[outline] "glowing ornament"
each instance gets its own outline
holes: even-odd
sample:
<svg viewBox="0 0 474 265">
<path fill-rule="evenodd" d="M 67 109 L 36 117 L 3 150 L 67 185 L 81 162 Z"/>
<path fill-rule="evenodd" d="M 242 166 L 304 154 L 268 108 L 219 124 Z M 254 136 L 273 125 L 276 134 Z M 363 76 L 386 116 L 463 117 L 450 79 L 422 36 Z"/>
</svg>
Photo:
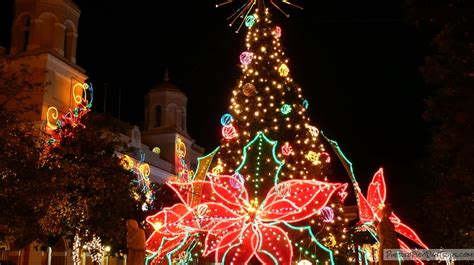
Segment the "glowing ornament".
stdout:
<svg viewBox="0 0 474 265">
<path fill-rule="evenodd" d="M 325 242 L 324 243 L 327 247 L 331 247 L 331 248 L 336 246 L 337 244 L 337 242 L 334 235 L 331 233 L 329 233 L 328 237 L 324 239 Z"/>
<path fill-rule="evenodd" d="M 273 31 L 273 35 L 274 34 L 276 38 L 280 38 L 282 33 L 282 31 L 280 27 L 278 26 L 277 25 Z"/>
<path fill-rule="evenodd" d="M 298 261 L 297 265 L 312 265 L 312 263 L 310 261 L 306 260 L 301 260 L 299 261 Z"/>
<path fill-rule="evenodd" d="M 154 147 L 152 150 L 152 152 L 159 155 L 161 153 L 161 149 L 158 147 Z"/>
<path fill-rule="evenodd" d="M 212 170 L 212 174 L 217 175 L 221 174 L 223 171 L 223 167 L 222 165 L 219 165 L 215 166 Z"/>
<path fill-rule="evenodd" d="M 321 156 L 325 158 L 325 160 L 324 158 L 325 163 L 329 163 L 331 162 L 331 158 L 329 154 L 330 153 L 324 152 L 323 153 L 322 151 Z"/>
<path fill-rule="evenodd" d="M 231 124 L 229 123 L 231 123 L 233 118 L 232 115 L 227 113 L 222 116 L 220 121 L 222 126 L 226 126 Z"/>
<path fill-rule="evenodd" d="M 250 64 L 254 57 L 254 54 L 250 52 L 242 52 L 240 56 L 240 61 L 243 65 L 248 66 L 246 65 Z"/>
<path fill-rule="evenodd" d="M 245 24 L 248 28 L 252 27 L 255 23 L 256 20 L 254 16 L 252 15 L 250 15 L 246 17 L 245 20 Z"/>
<path fill-rule="evenodd" d="M 256 89 L 254 85 L 250 83 L 245 83 L 247 84 L 243 85 L 242 90 L 244 95 L 248 97 L 254 96 L 256 93 Z"/>
<path fill-rule="evenodd" d="M 332 208 L 327 206 L 325 207 L 323 207 L 322 211 L 321 209 L 321 214 L 323 222 L 328 223 L 332 222 L 334 219 L 334 212 Z"/>
<path fill-rule="evenodd" d="M 237 137 L 238 135 L 236 130 L 234 126 L 232 125 L 227 125 L 222 128 L 222 134 L 225 139 L 229 140 Z"/>
<path fill-rule="evenodd" d="M 292 110 L 292 109 L 291 105 L 287 104 L 284 104 L 281 108 L 280 110 L 282 114 L 286 115 L 289 114 Z"/>
<path fill-rule="evenodd" d="M 286 64 L 281 64 L 279 68 L 278 67 L 278 71 L 280 75 L 280 76 L 285 77 L 287 77 L 289 73 L 290 70 Z"/>
<path fill-rule="evenodd" d="M 305 126 L 309 131 L 311 135 L 313 138 L 317 138 L 319 135 L 319 131 L 316 127 L 312 126 L 306 124 Z"/>
<path fill-rule="evenodd" d="M 243 187 L 244 183 L 244 179 L 242 175 L 238 173 L 236 173 L 232 175 L 232 177 L 229 182 L 231 186 L 235 189 L 241 189 Z"/>
<path fill-rule="evenodd" d="M 320 164 L 319 158 L 319 154 L 313 151 L 309 151 L 306 156 L 307 159 L 311 162 L 316 165 Z"/>
<path fill-rule="evenodd" d="M 288 156 L 293 152 L 293 149 L 291 145 L 287 142 L 282 146 L 281 151 L 283 155 Z"/>
<path fill-rule="evenodd" d="M 309 105 L 308 99 L 307 101 L 306 99 L 302 101 L 304 102 L 302 103 L 304 108 L 307 109 L 308 109 Z"/>
</svg>

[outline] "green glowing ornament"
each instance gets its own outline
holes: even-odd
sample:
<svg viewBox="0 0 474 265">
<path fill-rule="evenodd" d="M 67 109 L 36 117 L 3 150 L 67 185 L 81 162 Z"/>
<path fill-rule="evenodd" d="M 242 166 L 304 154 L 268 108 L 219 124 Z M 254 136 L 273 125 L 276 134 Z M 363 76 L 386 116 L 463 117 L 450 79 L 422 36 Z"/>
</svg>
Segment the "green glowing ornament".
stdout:
<svg viewBox="0 0 474 265">
<path fill-rule="evenodd" d="M 291 105 L 287 104 L 285 104 L 281 107 L 280 112 L 284 115 L 288 115 L 292 110 L 292 109 Z"/>
<path fill-rule="evenodd" d="M 252 15 L 250 15 L 246 17 L 245 20 L 245 24 L 248 28 L 252 27 L 255 23 L 255 21 L 256 21 L 254 16 Z"/>
</svg>

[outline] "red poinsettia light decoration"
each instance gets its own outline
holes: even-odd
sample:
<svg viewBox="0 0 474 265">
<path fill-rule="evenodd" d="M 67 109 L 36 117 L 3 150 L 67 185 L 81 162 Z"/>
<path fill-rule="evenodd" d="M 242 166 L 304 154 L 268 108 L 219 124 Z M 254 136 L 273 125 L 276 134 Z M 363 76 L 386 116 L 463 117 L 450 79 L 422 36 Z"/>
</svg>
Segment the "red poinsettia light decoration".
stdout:
<svg viewBox="0 0 474 265">
<path fill-rule="evenodd" d="M 157 257 L 162 258 L 165 253 L 179 246 L 184 238 L 189 234 L 200 232 L 205 233 L 205 242 L 204 257 L 214 253 L 215 262 L 221 264 L 247 264 L 254 256 L 264 264 L 276 263 L 281 264 L 291 264 L 293 255 L 292 244 L 286 232 L 279 227 L 279 223 L 294 223 L 307 219 L 316 214 L 325 206 L 336 191 L 343 192 L 348 185 L 336 183 L 328 183 L 310 180 L 293 180 L 282 182 L 274 186 L 267 194 L 266 198 L 260 202 L 256 199 L 249 199 L 248 193 L 241 178 L 234 176 L 224 176 L 208 175 L 209 181 L 175 182 L 168 183 L 178 195 L 183 203 L 167 208 L 146 220 L 155 227 L 155 232 L 148 241 L 148 250 L 154 253 L 158 250 Z M 202 194 L 200 203 L 192 207 L 187 204 L 192 196 L 197 190 Z M 165 240 L 162 238 L 174 238 Z"/>
<path fill-rule="evenodd" d="M 368 188 L 367 195 L 367 199 L 358 188 L 357 194 L 359 202 L 359 217 L 362 222 L 367 222 L 380 221 L 382 218 L 382 211 L 385 205 L 386 195 L 386 186 L 384 178 L 383 170 L 381 167 L 375 174 Z M 404 236 L 423 248 L 428 249 L 428 247 L 422 241 L 412 228 L 402 223 L 400 219 L 393 212 L 389 218 L 393 224 L 396 232 Z M 406 252 L 410 252 L 410 248 L 402 240 L 398 239 L 401 249 Z M 417 260 L 417 263 L 422 263 L 421 261 Z"/>
<path fill-rule="evenodd" d="M 161 264 L 164 259 L 165 255 L 174 249 L 186 239 L 188 231 L 184 230 L 182 226 L 178 225 L 183 222 L 181 218 L 189 212 L 189 208 L 184 204 L 180 203 L 172 206 L 173 207 L 166 208 L 154 215 L 146 218 L 146 221 L 154 227 L 154 231 L 150 237 L 146 240 L 147 252 L 155 254 L 153 264 Z"/>
</svg>

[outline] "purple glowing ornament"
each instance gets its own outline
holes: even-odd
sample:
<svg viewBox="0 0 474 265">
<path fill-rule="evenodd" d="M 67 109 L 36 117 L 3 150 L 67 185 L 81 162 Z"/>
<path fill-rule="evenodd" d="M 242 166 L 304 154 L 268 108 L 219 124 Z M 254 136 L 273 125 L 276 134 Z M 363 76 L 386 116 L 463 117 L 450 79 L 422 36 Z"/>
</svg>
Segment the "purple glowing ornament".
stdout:
<svg viewBox="0 0 474 265">
<path fill-rule="evenodd" d="M 254 58 L 254 54 L 250 52 L 242 52 L 240 56 L 240 61 L 242 64 L 246 66 L 246 65 L 250 64 L 253 58 Z"/>
<path fill-rule="evenodd" d="M 322 221 L 325 223 L 329 223 L 333 221 L 334 219 L 334 212 L 332 208 L 327 206 L 321 209 L 321 213 Z"/>
<path fill-rule="evenodd" d="M 230 185 L 235 189 L 241 189 L 243 187 L 244 181 L 242 174 L 236 173 L 232 175 L 232 177 L 229 182 L 230 182 Z"/>
</svg>

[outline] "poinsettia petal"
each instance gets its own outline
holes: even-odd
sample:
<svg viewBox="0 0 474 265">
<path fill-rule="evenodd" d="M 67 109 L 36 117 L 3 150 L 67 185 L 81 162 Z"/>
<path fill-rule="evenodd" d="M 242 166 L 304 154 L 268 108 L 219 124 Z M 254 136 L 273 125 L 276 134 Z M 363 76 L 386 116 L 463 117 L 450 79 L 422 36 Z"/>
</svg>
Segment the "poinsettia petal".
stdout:
<svg viewBox="0 0 474 265">
<path fill-rule="evenodd" d="M 402 240 L 398 239 L 398 242 L 402 251 L 402 252 L 412 254 L 414 253 L 411 250 Z M 420 265 L 424 265 L 424 262 L 416 256 L 412 256 L 413 260 L 414 260 L 415 264 Z"/>
<path fill-rule="evenodd" d="M 207 256 L 211 253 L 219 249 L 228 248 L 239 236 L 245 224 L 244 216 L 240 220 L 227 220 L 220 222 L 216 224 L 210 229 L 206 235 L 205 242 L 205 247 L 204 251 L 203 256 Z"/>
<path fill-rule="evenodd" d="M 422 242 L 422 241 L 413 229 L 412 229 L 408 226 L 400 222 L 394 222 L 392 221 L 395 227 L 395 231 L 409 239 L 417 244 L 422 247 L 426 249 L 428 249 L 427 245 Z"/>
<path fill-rule="evenodd" d="M 237 220 L 242 218 L 242 214 L 230 208 L 223 204 L 211 202 L 212 203 L 206 203 L 200 204 L 193 208 L 187 215 L 182 217 L 181 225 L 184 230 L 189 232 L 194 231 L 207 231 L 211 228 L 217 223 L 224 221 L 231 220 Z"/>
<path fill-rule="evenodd" d="M 290 201 L 285 199 L 281 199 L 283 200 L 278 200 L 273 202 L 270 204 L 266 205 L 266 207 L 261 211 L 265 214 L 260 218 L 263 220 L 274 220 L 274 221 L 278 220 L 283 217 L 287 216 L 290 213 L 296 213 L 302 210 Z"/>
<path fill-rule="evenodd" d="M 204 194 L 202 195 L 207 195 L 211 194 L 212 189 L 210 181 L 204 181 L 182 182 L 174 182 L 170 181 L 166 183 L 178 196 L 182 202 L 187 205 L 190 205 L 191 200 L 193 195 L 197 194 L 199 195 Z M 215 201 L 211 197 L 205 196 L 199 196 L 200 202 L 204 202 Z"/>
<path fill-rule="evenodd" d="M 160 231 L 162 233 L 167 233 L 171 234 L 178 233 L 182 233 L 182 231 L 176 229 L 177 225 L 182 221 L 183 216 L 184 216 L 191 211 L 186 205 L 179 203 L 169 207 L 165 208 L 161 211 L 154 215 L 147 217 L 146 221 L 153 226 L 156 231 Z"/>
<path fill-rule="evenodd" d="M 163 258 L 166 253 L 178 246 L 185 237 L 185 235 L 178 235 L 170 237 L 168 237 L 165 235 L 161 233 L 155 231 L 147 240 L 146 243 L 146 251 L 149 252 L 153 253 L 157 253 L 157 257 L 156 255 L 155 259 L 157 261 Z"/>
<path fill-rule="evenodd" d="M 395 215 L 396 214 L 392 212 L 389 218 L 392 222 L 401 222 L 401 221 L 399 217 Z"/>
<path fill-rule="evenodd" d="M 361 189 L 357 189 L 357 195 L 359 207 L 359 219 L 363 222 L 370 222 L 375 220 L 375 216 L 373 211 L 370 205 L 367 200 L 363 195 L 360 190 Z"/>
<path fill-rule="evenodd" d="M 265 222 L 280 221 L 293 222 L 297 222 L 316 214 L 322 208 L 326 205 L 335 191 L 346 187 L 348 186 L 337 183 L 330 183 L 307 180 L 293 180 L 280 183 L 270 191 L 261 208 L 260 219 Z M 286 200 L 291 202 L 293 207 L 287 207 L 287 212 L 283 211 L 283 208 L 273 208 L 268 206 L 271 205 L 279 206 L 281 205 L 275 202 L 280 200 Z M 282 212 L 277 218 L 273 213 L 278 211 Z"/>
<path fill-rule="evenodd" d="M 216 175 L 208 174 L 208 178 L 211 179 L 211 182 L 216 184 L 221 187 L 225 189 L 226 192 L 228 192 L 232 193 L 234 197 L 239 199 L 239 202 L 244 202 L 248 201 L 248 194 L 247 190 L 244 185 L 243 180 L 243 176 L 241 180 L 236 174 L 236 176 L 220 175 Z"/>
<path fill-rule="evenodd" d="M 147 239 L 146 244 L 146 248 L 147 252 L 151 252 L 153 253 L 159 250 L 162 240 L 165 236 L 165 234 L 155 231 L 154 231 L 151 236 Z"/>
<path fill-rule="evenodd" d="M 259 247 L 256 253 L 257 258 L 264 264 L 273 264 L 290 265 L 292 261 L 293 253 L 293 249 L 291 245 L 291 242 L 286 232 L 280 228 L 276 226 L 262 224 L 258 226 L 259 237 L 261 240 Z"/>
<path fill-rule="evenodd" d="M 221 264 L 247 264 L 254 255 L 257 249 L 257 245 L 259 242 L 258 234 L 256 233 L 255 229 L 251 223 L 248 223 L 240 232 L 235 238 L 235 234 L 230 233 L 223 237 L 219 245 L 225 245 L 229 247 L 220 248 L 216 252 L 215 258 L 216 258 L 215 262 Z"/>
<path fill-rule="evenodd" d="M 292 180 L 286 181 L 280 183 L 275 186 L 269 191 L 261 208 L 265 208 L 269 204 L 282 199 L 288 199 L 292 201 L 297 207 L 302 207 L 307 204 L 309 201 L 320 188 L 329 184 L 327 183 L 318 181 L 308 180 Z"/>
<path fill-rule="evenodd" d="M 211 202 L 216 202 L 224 204 L 228 207 L 237 210 L 242 210 L 242 202 L 231 192 L 227 191 L 224 187 L 219 184 L 208 181 L 195 181 L 191 182 L 169 182 L 167 183 L 175 192 L 181 200 L 185 204 L 194 206 L 200 204 Z"/>
<path fill-rule="evenodd" d="M 384 168 L 380 168 L 374 175 L 372 180 L 370 184 L 369 185 L 367 195 L 367 200 L 370 205 L 373 209 L 382 208 L 380 207 L 384 204 L 386 197 L 386 186 L 384 178 L 383 169 Z"/>
</svg>

